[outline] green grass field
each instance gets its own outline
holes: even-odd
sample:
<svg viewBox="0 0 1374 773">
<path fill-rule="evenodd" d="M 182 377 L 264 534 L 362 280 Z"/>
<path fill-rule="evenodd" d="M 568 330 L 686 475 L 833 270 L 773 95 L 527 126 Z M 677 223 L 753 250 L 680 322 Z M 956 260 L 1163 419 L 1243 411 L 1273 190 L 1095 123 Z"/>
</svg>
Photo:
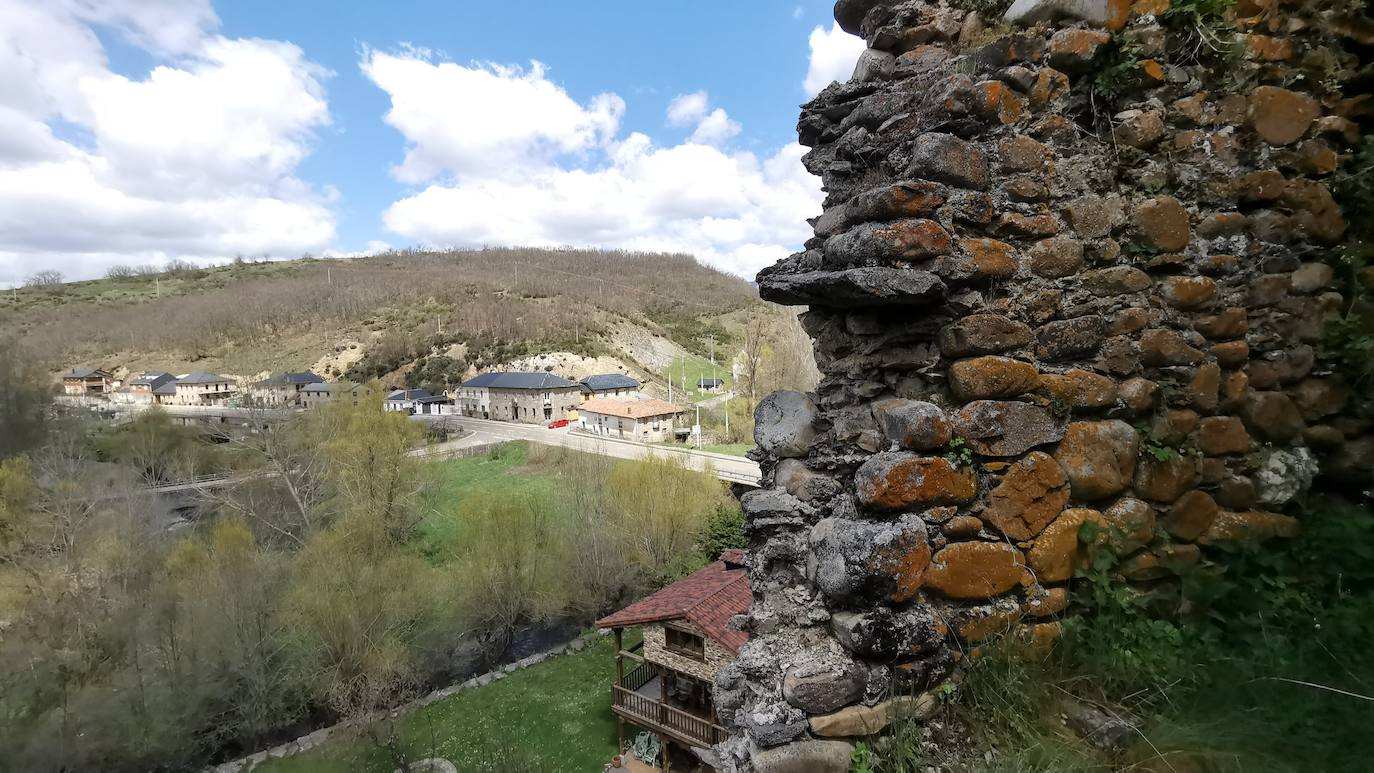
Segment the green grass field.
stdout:
<svg viewBox="0 0 1374 773">
<path fill-rule="evenodd" d="M 735 443 L 731 444 L 716 444 L 703 446 L 700 450 L 708 452 L 743 457 L 754 447 L 754 443 Z"/>
<path fill-rule="evenodd" d="M 522 441 L 502 444 L 494 453 L 436 463 L 427 466 L 426 473 L 430 476 L 423 488 L 420 505 L 422 519 L 417 530 L 416 543 L 422 553 L 434 561 L 442 561 L 447 546 L 460 542 L 462 538 L 462 525 L 458 513 L 466 498 L 481 492 L 500 492 L 506 496 L 527 493 L 538 495 L 553 494 L 557 486 L 556 476 L 551 471 L 540 468 L 531 468 L 528 463 L 528 445 Z"/>
<path fill-rule="evenodd" d="M 672 380 L 675 399 L 678 394 L 685 379 L 691 401 L 703 400 L 717 396 L 717 393 L 706 392 L 695 389 L 699 379 L 715 377 L 724 380 L 723 391 L 731 389 L 734 385 L 727 359 L 723 359 L 722 352 L 717 352 L 717 365 L 713 368 L 709 359 L 692 354 L 676 357 L 670 367 L 660 372 L 661 377 Z"/>
<path fill-rule="evenodd" d="M 617 726 L 609 706 L 609 688 L 614 676 L 613 639 L 596 636 L 591 644 L 579 653 L 560 656 L 517 672 L 484 687 L 471 689 L 399 717 L 394 725 L 403 749 L 411 760 L 438 756 L 453 762 L 460 771 L 517 770 L 521 771 L 580 772 L 600 770 L 616 752 Z M 258 773 L 336 773 L 340 771 L 388 772 L 394 768 L 387 754 L 363 735 L 338 736 L 311 752 L 269 762 L 254 769 Z"/>
</svg>

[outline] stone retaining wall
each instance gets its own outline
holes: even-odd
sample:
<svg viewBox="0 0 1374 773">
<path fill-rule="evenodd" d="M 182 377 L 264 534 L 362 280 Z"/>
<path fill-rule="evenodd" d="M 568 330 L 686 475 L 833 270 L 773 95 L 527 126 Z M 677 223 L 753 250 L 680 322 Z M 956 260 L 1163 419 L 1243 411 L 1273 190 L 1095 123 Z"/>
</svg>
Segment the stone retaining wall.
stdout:
<svg viewBox="0 0 1374 773">
<path fill-rule="evenodd" d="M 798 127 L 808 169 L 822 178 L 828 198 L 805 250 L 759 273 L 760 294 L 769 301 L 810 307 L 803 317 L 824 376 L 815 394 L 777 393 L 762 401 L 756 419 L 765 488 L 744 496 L 754 603 L 742 624 L 752 639 L 716 680 L 716 705 L 734 735 L 719 751 L 740 770 L 844 770 L 848 747 L 830 739 L 888 716 L 890 694 L 923 690 L 946 678 L 970 645 L 1006 632 L 1037 648 L 1055 641 L 1086 533 L 1118 555 L 1127 580 L 1158 583 L 1188 565 L 1219 560 L 1218 543 L 1293 536 L 1302 524 L 1289 513 L 1320 472 L 1334 482 L 1367 482 L 1374 457 L 1369 394 L 1357 395 L 1319 354 L 1325 325 L 1345 303 L 1328 261 L 1346 226 L 1327 182 L 1359 139 L 1359 103 L 1338 90 L 1356 66 L 1328 12 L 1241 0 L 1220 19 L 1168 16 L 1169 0 L 1019 0 L 1003 21 L 945 1 L 840 0 L 835 18 L 869 43 L 850 82 L 832 85 L 804 107 Z"/>
</svg>

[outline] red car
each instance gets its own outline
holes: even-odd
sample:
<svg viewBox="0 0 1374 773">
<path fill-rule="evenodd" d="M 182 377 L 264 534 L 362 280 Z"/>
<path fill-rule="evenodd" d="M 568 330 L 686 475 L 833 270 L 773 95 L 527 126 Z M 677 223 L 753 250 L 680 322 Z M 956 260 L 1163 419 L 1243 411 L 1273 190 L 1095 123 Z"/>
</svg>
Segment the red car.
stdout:
<svg viewBox="0 0 1374 773">
<path fill-rule="evenodd" d="M 548 424 L 547 426 L 552 429 L 557 428 L 561 428 L 565 427 L 569 425 L 569 421 L 566 419 L 559 419 L 561 420 L 556 420 Z"/>
</svg>

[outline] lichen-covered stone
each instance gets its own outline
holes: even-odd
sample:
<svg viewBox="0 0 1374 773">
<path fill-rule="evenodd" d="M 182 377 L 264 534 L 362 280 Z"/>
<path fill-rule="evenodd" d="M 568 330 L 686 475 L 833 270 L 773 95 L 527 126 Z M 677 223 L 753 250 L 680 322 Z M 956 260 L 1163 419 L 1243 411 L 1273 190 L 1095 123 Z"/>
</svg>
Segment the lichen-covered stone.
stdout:
<svg viewBox="0 0 1374 773">
<path fill-rule="evenodd" d="M 1133 214 L 1133 222 L 1147 243 L 1160 251 L 1175 251 L 1184 249 L 1190 241 L 1191 233 L 1188 214 L 1179 201 L 1171 196 L 1161 196 L 1145 201 L 1136 207 Z"/>
<path fill-rule="evenodd" d="M 1072 319 L 1049 322 L 1036 331 L 1037 344 L 1036 351 L 1041 358 L 1048 361 L 1057 361 L 1088 357 L 1097 352 L 1105 338 L 1107 326 L 1106 319 L 1096 315 L 1089 315 Z"/>
<path fill-rule="evenodd" d="M 1191 456 L 1174 453 L 1162 458 L 1149 454 L 1142 455 L 1136 467 L 1134 485 L 1136 494 L 1144 499 L 1167 504 L 1175 501 L 1196 484 L 1199 474 L 1197 461 Z"/>
<path fill-rule="evenodd" d="M 1029 403 L 1013 401 L 976 400 L 965 405 L 953 418 L 954 431 L 977 453 L 985 456 L 1006 457 L 1018 456 L 1033 448 L 1056 442 L 1064 436 L 1062 429 L 1046 410 Z"/>
<path fill-rule="evenodd" d="M 1069 499 L 1068 480 L 1062 468 L 1050 455 L 1040 452 L 1033 452 L 1009 467 L 998 485 L 990 493 L 982 517 L 1012 540 L 1023 541 L 1034 537 L 1063 510 Z"/>
<path fill-rule="evenodd" d="M 952 423 L 941 408 L 929 402 L 896 398 L 877 401 L 873 407 L 873 413 L 886 438 L 903 449 L 923 451 L 939 448 L 948 443 L 952 435 Z"/>
<path fill-rule="evenodd" d="M 1026 362 L 998 356 L 985 356 L 956 361 L 950 368 L 950 387 L 963 400 L 995 399 L 1010 398 L 1033 391 L 1039 382 L 1039 374 L 1035 366 Z"/>
<path fill-rule="evenodd" d="M 1130 484 L 1139 446 L 1139 437 L 1130 425 L 1118 420 L 1075 422 L 1068 425 L 1061 443 L 1054 456 L 1069 478 L 1073 497 L 1080 500 L 1092 501 L 1119 493 Z"/>
<path fill-rule="evenodd" d="M 1176 538 L 1185 541 L 1194 541 L 1207 531 L 1218 512 L 1219 508 L 1211 496 L 1200 490 L 1195 489 L 1185 493 L 1174 502 L 1163 522 L 1165 529 Z"/>
<path fill-rule="evenodd" d="M 1117 399 L 1118 390 L 1115 382 L 1107 377 L 1081 369 L 1073 369 L 1061 374 L 1042 374 L 1040 378 L 1041 390 L 1071 407 L 1088 409 L 1103 408 L 1114 404 Z"/>
<path fill-rule="evenodd" d="M 885 602 L 900 603 L 911 599 L 920 590 L 931 556 L 926 527 L 918 515 L 907 515 L 894 522 L 867 522 L 833 517 L 821 520 L 811 530 L 810 541 L 814 564 L 810 572 L 817 587 L 832 601 L 842 604 L 859 604 Z"/>
<path fill-rule="evenodd" d="M 1026 555 L 1027 564 L 1040 582 L 1061 582 L 1072 578 L 1075 569 L 1086 565 L 1090 553 L 1079 537 L 1081 527 L 1086 523 L 1092 523 L 1105 531 L 1108 525 L 1099 511 L 1085 508 L 1067 509 L 1045 528 Z"/>
<path fill-rule="evenodd" d="M 1027 579 L 1025 563 L 1020 551 L 1007 543 L 962 542 L 949 545 L 936 553 L 927 572 L 926 585 L 933 590 L 949 598 L 970 600 L 991 598 L 1004 593 Z"/>
<path fill-rule="evenodd" d="M 816 406 L 809 396 L 796 391 L 779 391 L 766 396 L 756 407 L 754 437 L 756 445 L 764 451 L 782 457 L 800 457 L 806 454 L 815 438 Z"/>
<path fill-rule="evenodd" d="M 1282 514 L 1260 511 L 1246 511 L 1242 512 L 1220 511 L 1208 529 L 1198 540 L 1199 544 L 1210 545 L 1224 542 L 1229 543 L 1247 543 L 1260 542 L 1276 537 L 1295 537 L 1300 530 L 1299 522 L 1294 518 Z"/>
<path fill-rule="evenodd" d="M 971 501 L 976 493 L 977 484 L 975 472 L 967 468 L 959 468 L 943 457 L 924 457 L 905 452 L 888 452 L 871 456 L 856 472 L 855 483 L 860 502 L 866 507 L 888 511 L 945 504 L 957 504 Z"/>
<path fill-rule="evenodd" d="M 1279 87 L 1266 85 L 1255 88 L 1250 94 L 1250 115 L 1252 124 L 1257 134 L 1266 142 L 1272 145 L 1289 145 L 1303 136 L 1311 125 L 1321 114 L 1320 104 L 1310 96 Z"/>
<path fill-rule="evenodd" d="M 924 605 L 916 605 L 906 610 L 895 612 L 885 606 L 864 612 L 835 612 L 831 618 L 831 627 L 838 641 L 850 652 L 860 657 L 888 661 L 900 657 L 910 657 L 933 651 L 943 644 L 948 633 L 948 625 Z"/>
<path fill-rule="evenodd" d="M 919 178 L 977 190 L 987 189 L 989 182 L 989 173 L 986 158 L 978 147 L 953 135 L 934 132 L 929 132 L 918 137 L 914 143 L 908 174 Z"/>
<path fill-rule="evenodd" d="M 1211 416 L 1201 419 L 1197 433 L 1197 448 L 1208 456 L 1218 456 L 1244 453 L 1249 449 L 1250 438 L 1241 419 L 1230 416 Z"/>
<path fill-rule="evenodd" d="M 858 662 L 850 661 L 841 663 L 823 663 L 816 666 L 806 665 L 789 669 L 783 678 L 783 694 L 788 703 L 810 714 L 826 713 L 858 700 L 865 692 L 867 672 Z"/>
<path fill-rule="evenodd" d="M 1116 555 L 1123 556 L 1131 553 L 1145 546 L 1153 538 L 1156 521 L 1154 509 L 1144 501 L 1131 497 L 1123 497 L 1101 512 L 1108 527 L 1107 544 Z"/>
<path fill-rule="evenodd" d="M 977 314 L 964 317 L 942 328 L 939 333 L 940 352 L 944 357 L 957 358 L 1001 353 L 1026 346 L 1032 339 L 1031 329 L 1025 324 L 997 314 Z"/>
<path fill-rule="evenodd" d="M 805 740 L 783 746 L 761 749 L 751 753 L 751 763 L 755 773 L 847 773 L 850 769 L 853 746 L 847 742 L 832 740 Z"/>
</svg>

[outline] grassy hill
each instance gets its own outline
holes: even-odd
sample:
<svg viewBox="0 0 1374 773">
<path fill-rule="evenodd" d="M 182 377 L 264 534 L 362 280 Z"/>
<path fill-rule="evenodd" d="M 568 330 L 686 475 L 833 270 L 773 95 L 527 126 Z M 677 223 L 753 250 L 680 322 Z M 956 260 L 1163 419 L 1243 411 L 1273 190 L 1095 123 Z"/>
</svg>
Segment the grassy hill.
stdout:
<svg viewBox="0 0 1374 773">
<path fill-rule="evenodd" d="M 548 351 L 614 358 L 645 375 L 658 375 L 665 360 L 706 355 L 714 335 L 718 362 L 727 362 L 737 349 L 738 313 L 757 301 L 755 291 L 744 280 L 700 265 L 688 255 L 504 248 L 445 252 L 402 251 L 363 258 L 251 262 L 27 288 L 0 295 L 0 329 L 17 333 L 55 369 L 81 364 L 110 368 L 218 371 L 247 378 L 264 371 L 313 368 L 331 377 L 377 377 L 396 385 L 416 366 L 441 379 Z"/>
</svg>

